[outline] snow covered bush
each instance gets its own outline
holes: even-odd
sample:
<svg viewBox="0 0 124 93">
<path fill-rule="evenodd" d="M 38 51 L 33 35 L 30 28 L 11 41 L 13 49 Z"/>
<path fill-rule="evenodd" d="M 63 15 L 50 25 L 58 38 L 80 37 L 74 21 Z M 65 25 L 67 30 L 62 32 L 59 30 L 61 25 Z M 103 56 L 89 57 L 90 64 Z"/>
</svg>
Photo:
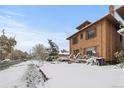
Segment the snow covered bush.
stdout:
<svg viewBox="0 0 124 93">
<path fill-rule="evenodd" d="M 119 53 L 118 50 L 114 55 L 116 58 L 118 63 L 121 63 L 120 67 L 122 68 L 124 65 L 124 51 L 122 49 Z"/>
<path fill-rule="evenodd" d="M 122 49 L 119 53 L 118 51 L 114 54 L 117 59 L 118 62 L 120 63 L 124 63 L 124 51 Z"/>
<path fill-rule="evenodd" d="M 23 80 L 24 78 L 25 83 L 25 87 L 34 88 L 38 88 L 36 87 L 40 86 L 44 87 L 44 84 L 47 79 L 48 81 L 48 79 L 41 69 L 40 70 L 38 66 L 34 64 L 30 64 L 28 68 L 26 73 L 25 74 Z"/>
</svg>

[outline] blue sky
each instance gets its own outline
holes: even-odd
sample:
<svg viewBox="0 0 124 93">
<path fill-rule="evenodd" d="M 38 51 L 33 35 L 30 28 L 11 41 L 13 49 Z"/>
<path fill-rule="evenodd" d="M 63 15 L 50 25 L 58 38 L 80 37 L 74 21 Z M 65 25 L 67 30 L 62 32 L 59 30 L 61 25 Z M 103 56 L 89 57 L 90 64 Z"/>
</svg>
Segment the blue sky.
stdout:
<svg viewBox="0 0 124 93">
<path fill-rule="evenodd" d="M 78 6 L 80 5 L 68 6 L 64 5 L 60 6 L 45 6 L 41 5 L 41 6 L 36 5 L 20 6 L 7 6 L 1 5 L 0 8 L 0 28 L 1 30 L 4 28 L 8 36 L 15 36 L 18 43 L 16 47 L 18 49 L 20 49 L 24 51 L 29 51 L 35 44 L 40 43 L 44 44 L 47 48 L 48 44 L 47 40 L 50 39 L 51 39 L 59 45 L 60 49 L 68 49 L 68 42 L 66 39 L 67 37 L 76 31 L 76 27 L 86 20 L 93 22 L 102 17 L 106 14 L 108 13 L 108 7 L 107 5 L 103 6 L 96 6 L 94 5 L 90 6 L 86 5 Z"/>
</svg>

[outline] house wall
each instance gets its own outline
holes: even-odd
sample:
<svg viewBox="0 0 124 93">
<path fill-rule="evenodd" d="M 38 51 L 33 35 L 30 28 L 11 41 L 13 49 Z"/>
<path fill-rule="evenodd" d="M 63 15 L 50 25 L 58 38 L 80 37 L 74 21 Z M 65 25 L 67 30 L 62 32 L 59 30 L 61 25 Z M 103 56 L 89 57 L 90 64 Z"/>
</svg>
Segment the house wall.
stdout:
<svg viewBox="0 0 124 93">
<path fill-rule="evenodd" d="M 122 48 L 122 42 L 120 40 L 120 36 L 117 32 L 118 29 L 114 26 L 116 25 L 111 24 L 111 22 L 107 20 L 106 21 L 106 37 L 107 35 L 106 40 L 107 38 L 106 43 L 106 52 L 107 50 L 106 55 L 106 59 L 107 61 L 111 61 L 115 60 L 114 53 L 121 50 Z"/>
<path fill-rule="evenodd" d="M 122 48 L 124 51 L 124 37 L 122 35 Z"/>
<path fill-rule="evenodd" d="M 112 61 L 116 58 L 114 58 L 114 53 L 118 50 L 122 49 L 122 42 L 120 42 L 120 36 L 117 32 L 117 29 L 116 28 L 112 23 L 105 19 L 103 20 L 102 20 L 92 26 L 85 30 L 77 34 L 76 36 L 78 36 L 78 43 L 73 45 L 72 42 L 72 38 L 74 37 L 70 38 L 70 54 L 72 54 L 74 50 L 75 50 L 79 49 L 79 53 L 80 52 L 82 56 L 85 55 L 85 52 L 84 52 L 86 48 L 93 47 L 95 46 L 96 48 L 96 56 L 100 57 L 104 57 L 105 59 L 105 61 Z M 96 33 L 96 37 L 87 40 L 86 37 L 86 31 L 89 29 L 95 29 Z M 83 33 L 83 39 L 80 39 L 80 34 Z"/>
<path fill-rule="evenodd" d="M 106 29 L 105 31 L 106 27 L 105 24 L 105 20 L 103 20 L 98 23 L 97 24 L 97 32 L 98 36 L 97 37 L 98 45 L 98 49 L 97 54 L 98 52 L 98 57 L 102 57 L 106 58 L 106 50 L 105 52 L 106 46 L 105 47 L 106 43 Z"/>
<path fill-rule="evenodd" d="M 72 40 L 73 36 L 70 40 L 70 54 L 72 54 L 74 50 L 80 49 L 79 50 L 82 56 L 85 55 L 84 50 L 87 48 L 92 47 L 96 47 L 96 55 L 100 57 L 106 56 L 105 55 L 104 51 L 105 53 L 104 49 L 105 51 L 104 47 L 105 48 L 104 42 L 105 44 L 105 38 L 103 38 L 105 34 L 105 21 L 104 20 L 102 21 L 98 23 L 97 23 L 89 28 L 77 34 L 76 36 L 78 36 L 78 43 L 73 45 L 72 42 Z M 91 39 L 86 39 L 87 37 L 86 38 L 87 34 L 86 36 L 86 31 L 90 29 L 95 29 L 96 33 L 95 31 L 95 37 Z M 80 39 L 80 35 L 82 32 L 83 36 L 83 39 Z"/>
</svg>

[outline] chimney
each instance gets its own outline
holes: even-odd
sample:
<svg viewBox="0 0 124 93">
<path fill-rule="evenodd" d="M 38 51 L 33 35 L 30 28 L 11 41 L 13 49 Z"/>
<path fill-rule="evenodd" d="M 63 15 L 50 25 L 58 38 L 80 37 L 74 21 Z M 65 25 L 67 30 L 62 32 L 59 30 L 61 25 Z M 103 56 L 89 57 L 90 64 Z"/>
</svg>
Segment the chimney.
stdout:
<svg viewBox="0 0 124 93">
<path fill-rule="evenodd" d="M 109 8 L 109 14 L 113 15 L 114 17 L 114 5 L 110 5 Z"/>
</svg>

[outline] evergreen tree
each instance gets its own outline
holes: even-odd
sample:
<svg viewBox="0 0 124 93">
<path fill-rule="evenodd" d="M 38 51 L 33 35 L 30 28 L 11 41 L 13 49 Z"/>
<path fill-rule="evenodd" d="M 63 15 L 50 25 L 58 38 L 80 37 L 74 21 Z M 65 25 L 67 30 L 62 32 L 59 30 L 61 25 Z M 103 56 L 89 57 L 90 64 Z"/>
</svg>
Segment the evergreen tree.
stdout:
<svg viewBox="0 0 124 93">
<path fill-rule="evenodd" d="M 48 42 L 50 46 L 50 48 L 48 48 L 49 57 L 54 58 L 52 59 L 56 59 L 58 55 L 59 51 L 59 48 L 57 44 L 51 40 L 48 40 Z"/>
</svg>

